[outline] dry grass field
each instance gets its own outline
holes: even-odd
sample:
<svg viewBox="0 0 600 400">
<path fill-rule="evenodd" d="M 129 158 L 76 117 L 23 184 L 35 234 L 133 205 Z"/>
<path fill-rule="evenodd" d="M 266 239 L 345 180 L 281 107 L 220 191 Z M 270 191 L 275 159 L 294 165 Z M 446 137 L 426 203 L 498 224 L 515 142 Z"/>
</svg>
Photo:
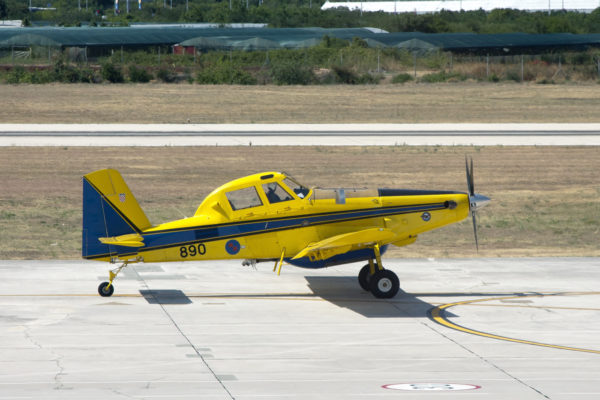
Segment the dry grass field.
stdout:
<svg viewBox="0 0 600 400">
<path fill-rule="evenodd" d="M 274 123 L 431 123 L 454 122 L 600 122 L 600 85 L 594 83 L 582 84 L 540 85 L 533 84 L 460 82 L 443 84 L 368 85 L 294 86 L 210 86 L 183 84 L 95 84 L 0 85 L 0 122 L 5 123 Z"/>
<path fill-rule="evenodd" d="M 476 191 L 490 196 L 494 201 L 480 213 L 480 253 L 476 254 L 470 220 L 421 236 L 415 244 L 387 253 L 399 257 L 549 256 L 600 256 L 600 178 L 600 147 L 413 147 L 401 146 L 379 147 L 253 147 L 132 148 L 30 148 L 16 147 L 0 148 L 0 259 L 77 259 L 80 253 L 81 205 L 81 176 L 96 169 L 111 167 L 120 170 L 152 222 L 156 223 L 191 215 L 206 194 L 222 183 L 247 174 L 264 170 L 285 170 L 308 185 L 373 187 L 426 188 L 465 190 L 464 155 L 473 155 Z"/>
</svg>

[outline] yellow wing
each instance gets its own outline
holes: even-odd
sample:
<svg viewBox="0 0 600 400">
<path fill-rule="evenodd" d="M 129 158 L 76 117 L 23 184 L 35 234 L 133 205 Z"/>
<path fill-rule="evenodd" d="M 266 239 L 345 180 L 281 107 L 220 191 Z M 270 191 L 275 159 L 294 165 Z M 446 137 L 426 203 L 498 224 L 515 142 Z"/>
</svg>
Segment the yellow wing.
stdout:
<svg viewBox="0 0 600 400">
<path fill-rule="evenodd" d="M 381 245 L 397 241 L 399 239 L 396 234 L 392 230 L 384 228 L 370 228 L 368 229 L 333 236 L 309 245 L 298 253 L 291 259 L 297 259 L 308 256 L 312 261 L 319 260 L 323 260 L 353 250 L 369 247 L 376 244 Z"/>
</svg>

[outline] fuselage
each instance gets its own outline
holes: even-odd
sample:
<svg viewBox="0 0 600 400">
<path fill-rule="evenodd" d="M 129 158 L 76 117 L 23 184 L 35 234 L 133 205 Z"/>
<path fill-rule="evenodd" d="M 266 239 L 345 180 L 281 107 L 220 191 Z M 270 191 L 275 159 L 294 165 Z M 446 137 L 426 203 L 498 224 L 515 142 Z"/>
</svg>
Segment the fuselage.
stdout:
<svg viewBox="0 0 600 400">
<path fill-rule="evenodd" d="M 239 179 L 222 186 L 209 194 L 198 208 L 194 216 L 151 227 L 137 233 L 142 237 L 143 247 L 111 246 L 111 253 L 95 258 L 108 261 L 136 259 L 151 262 L 227 259 L 273 260 L 282 258 L 295 265 L 315 268 L 352 261 L 366 260 L 373 257 L 372 250 L 362 244 L 350 246 L 342 253 L 326 259 L 303 258 L 292 260 L 294 256 L 313 243 L 338 235 L 374 228 L 379 228 L 393 232 L 393 237 L 383 244 L 382 251 L 389 245 L 403 246 L 414 242 L 419 234 L 465 219 L 469 213 L 469 198 L 466 193 L 452 192 L 381 189 L 373 196 L 345 198 L 343 190 L 332 191 L 337 195 L 322 199 L 315 189 L 308 189 L 282 173 L 268 172 Z"/>
</svg>

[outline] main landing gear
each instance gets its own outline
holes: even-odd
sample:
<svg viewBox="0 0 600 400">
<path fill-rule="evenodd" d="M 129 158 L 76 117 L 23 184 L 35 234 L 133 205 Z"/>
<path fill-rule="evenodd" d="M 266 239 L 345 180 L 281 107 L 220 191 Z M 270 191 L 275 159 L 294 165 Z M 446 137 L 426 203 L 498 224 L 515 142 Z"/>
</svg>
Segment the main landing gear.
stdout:
<svg viewBox="0 0 600 400">
<path fill-rule="evenodd" d="M 375 244 L 374 249 L 376 263 L 370 258 L 369 263 L 360 270 L 358 277 L 359 284 L 363 289 L 372 293 L 374 297 L 385 299 L 392 298 L 399 292 L 399 280 L 396 274 L 389 270 L 385 270 L 382 265 L 380 255 L 379 246 Z"/>
</svg>

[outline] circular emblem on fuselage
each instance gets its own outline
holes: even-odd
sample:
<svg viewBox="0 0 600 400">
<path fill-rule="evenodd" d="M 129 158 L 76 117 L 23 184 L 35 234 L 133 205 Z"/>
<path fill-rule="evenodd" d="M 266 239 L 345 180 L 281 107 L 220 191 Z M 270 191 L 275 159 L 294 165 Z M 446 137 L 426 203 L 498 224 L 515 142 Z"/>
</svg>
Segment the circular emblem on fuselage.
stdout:
<svg viewBox="0 0 600 400">
<path fill-rule="evenodd" d="M 233 255 L 237 254 L 240 251 L 241 247 L 240 243 L 237 240 L 233 239 L 231 240 L 230 240 L 226 243 L 225 248 L 228 254 Z"/>
<path fill-rule="evenodd" d="M 428 212 L 424 212 L 421 216 L 422 219 L 426 222 L 430 221 L 431 218 L 431 214 Z"/>
</svg>

